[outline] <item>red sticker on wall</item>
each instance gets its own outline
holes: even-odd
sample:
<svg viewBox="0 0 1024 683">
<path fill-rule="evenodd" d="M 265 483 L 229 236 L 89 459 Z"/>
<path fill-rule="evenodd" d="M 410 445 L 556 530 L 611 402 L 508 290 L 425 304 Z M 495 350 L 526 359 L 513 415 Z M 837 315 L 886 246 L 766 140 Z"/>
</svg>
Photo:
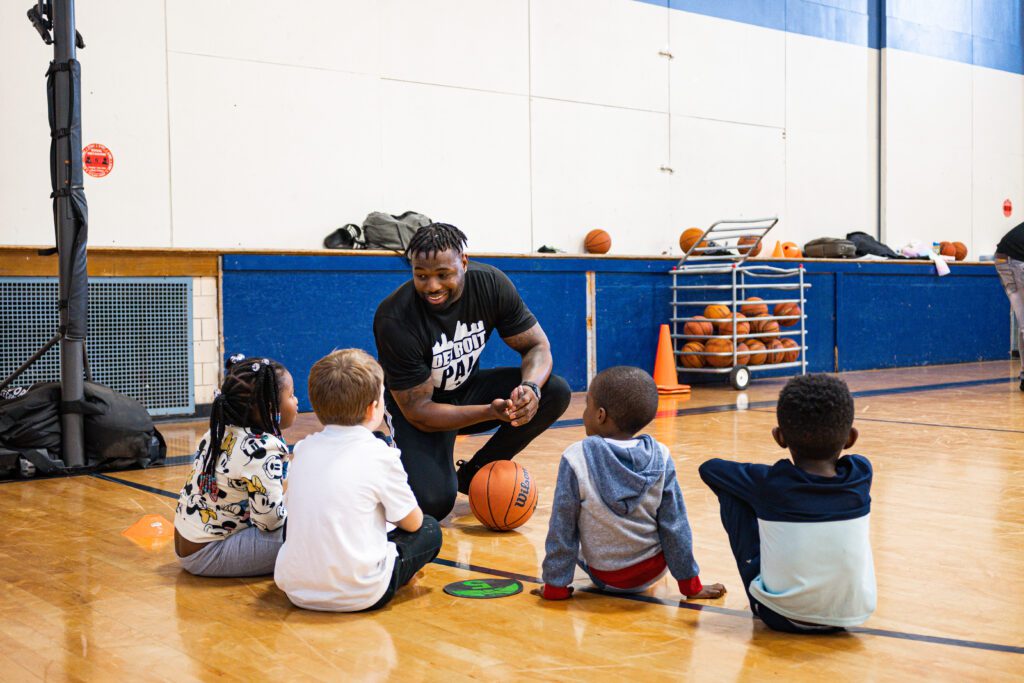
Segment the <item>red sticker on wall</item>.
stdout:
<svg viewBox="0 0 1024 683">
<path fill-rule="evenodd" d="M 111 150 L 100 144 L 93 143 L 86 146 L 83 150 L 83 167 L 85 172 L 90 176 L 99 178 L 107 175 L 112 171 L 114 160 Z"/>
<path fill-rule="evenodd" d="M 1006 199 L 1003 204 L 1003 212 L 1005 217 L 1011 216 L 1013 209 L 1012 203 L 1010 199 Z"/>
</svg>

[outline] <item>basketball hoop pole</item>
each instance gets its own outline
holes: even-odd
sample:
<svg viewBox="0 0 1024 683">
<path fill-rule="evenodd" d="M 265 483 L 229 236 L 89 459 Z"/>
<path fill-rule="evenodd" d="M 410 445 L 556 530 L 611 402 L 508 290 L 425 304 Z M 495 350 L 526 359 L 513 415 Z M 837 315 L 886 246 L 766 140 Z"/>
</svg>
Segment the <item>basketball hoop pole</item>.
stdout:
<svg viewBox="0 0 1024 683">
<path fill-rule="evenodd" d="M 87 242 L 87 207 L 83 188 L 80 67 L 76 59 L 76 49 L 85 46 L 75 27 L 74 0 L 41 0 L 28 11 L 29 19 L 46 44 L 52 44 L 54 57 L 46 76 L 51 142 L 50 152 L 56 246 L 59 262 L 59 336 L 60 344 L 62 456 L 66 468 L 85 466 L 82 408 L 84 395 L 85 348 L 88 286 L 86 254 Z M 8 383 L 43 353 L 38 353 L 4 382 Z"/>
</svg>

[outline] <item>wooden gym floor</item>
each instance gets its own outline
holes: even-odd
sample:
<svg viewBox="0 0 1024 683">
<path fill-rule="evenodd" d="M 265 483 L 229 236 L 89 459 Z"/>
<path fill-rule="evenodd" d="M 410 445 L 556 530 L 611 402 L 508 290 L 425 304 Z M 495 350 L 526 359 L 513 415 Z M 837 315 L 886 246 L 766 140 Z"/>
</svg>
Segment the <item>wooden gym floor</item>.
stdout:
<svg viewBox="0 0 1024 683">
<path fill-rule="evenodd" d="M 180 571 L 166 539 L 139 545 L 121 533 L 147 514 L 172 520 L 177 493 L 186 472 L 185 456 L 160 469 L 0 485 L 2 601 L 0 605 L 0 680 L 462 680 L 466 679 L 647 680 L 1019 680 L 1024 669 L 1024 398 L 1017 388 L 1015 364 L 999 362 L 846 374 L 857 401 L 858 447 L 875 465 L 872 530 L 879 594 L 878 610 L 865 626 L 840 636 L 803 638 L 770 632 L 751 618 L 718 516 L 716 499 L 697 479 L 697 464 L 712 455 L 770 463 L 785 455 L 770 441 L 774 400 L 783 380 L 756 380 L 744 395 L 725 387 L 699 388 L 688 399 L 666 399 L 649 431 L 672 449 L 686 500 L 703 581 L 726 583 L 730 593 L 719 601 L 683 603 L 667 579 L 638 600 L 579 591 L 568 603 L 544 603 L 527 592 L 538 580 L 558 454 L 581 435 L 581 394 L 561 421 L 519 457 L 542 488 L 535 517 L 517 532 L 489 533 L 474 520 L 463 497 L 444 524 L 445 542 L 439 559 L 382 612 L 356 615 L 312 613 L 293 608 L 271 579 L 199 579 Z M 450 598 L 440 589 L 451 581 L 491 576 L 520 578 L 526 589 L 523 594 L 494 601 Z M 160 425 L 175 457 L 191 453 L 202 422 Z M 309 414 L 287 435 L 291 443 L 319 427 Z M 460 438 L 456 456 L 469 456 L 485 436 Z"/>
</svg>

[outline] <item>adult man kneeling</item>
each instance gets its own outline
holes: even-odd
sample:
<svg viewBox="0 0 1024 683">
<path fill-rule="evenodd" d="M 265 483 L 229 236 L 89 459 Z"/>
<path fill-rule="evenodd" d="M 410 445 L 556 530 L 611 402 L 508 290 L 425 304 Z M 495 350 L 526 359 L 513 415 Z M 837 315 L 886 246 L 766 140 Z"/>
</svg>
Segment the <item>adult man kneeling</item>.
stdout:
<svg viewBox="0 0 1024 683">
<path fill-rule="evenodd" d="M 387 409 L 392 416 L 394 437 L 411 487 L 423 512 L 441 520 L 453 509 L 457 492 L 468 493 L 471 478 L 484 464 L 514 457 L 565 412 L 572 394 L 565 380 L 552 374 L 552 356 L 547 336 L 506 275 L 492 266 L 468 261 L 465 234 L 453 225 L 436 223 L 418 229 L 405 252 L 412 267 L 412 281 L 403 284 L 379 304 L 373 324 L 379 361 L 385 371 Z M 491 333 L 495 328 L 504 341 L 522 356 L 521 366 L 480 370 L 477 362 Z M 452 465 L 456 435 L 485 432 L 497 427 L 497 432 L 468 460 Z"/>
</svg>

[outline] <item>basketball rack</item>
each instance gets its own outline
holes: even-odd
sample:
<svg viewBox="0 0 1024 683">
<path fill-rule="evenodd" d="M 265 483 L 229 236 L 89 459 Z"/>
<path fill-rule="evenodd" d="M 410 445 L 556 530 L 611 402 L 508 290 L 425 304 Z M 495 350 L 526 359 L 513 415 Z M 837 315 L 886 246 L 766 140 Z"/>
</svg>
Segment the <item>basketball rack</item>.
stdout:
<svg viewBox="0 0 1024 683">
<path fill-rule="evenodd" d="M 752 372 L 797 368 L 800 374 L 806 374 L 806 291 L 811 285 L 805 281 L 805 271 L 802 264 L 794 268 L 746 264 L 748 257 L 758 251 L 764 237 L 778 222 L 778 217 L 747 220 L 722 220 L 712 224 L 686 252 L 672 271 L 672 339 L 679 372 L 705 374 L 728 374 L 731 385 L 739 391 L 749 386 Z M 772 315 L 758 317 L 757 321 L 777 321 L 781 327 L 778 332 L 738 333 L 737 313 L 751 290 L 764 295 L 759 303 L 768 306 Z M 729 308 L 732 318 L 722 318 L 720 322 L 732 322 L 731 334 L 694 335 L 682 334 L 686 322 L 696 321 L 707 305 L 723 305 Z M 793 337 L 798 346 L 782 350 L 740 351 L 739 344 L 750 339 L 769 340 L 782 337 Z M 699 351 L 683 350 L 685 342 L 696 341 L 703 343 L 715 338 L 731 340 L 732 352 Z M 794 302 L 801 309 L 798 315 L 774 315 L 774 306 Z M 728 367 L 706 367 L 708 357 L 729 358 Z M 700 357 L 702 367 L 690 367 L 677 361 L 689 357 Z M 789 362 L 773 360 L 795 351 L 799 353 L 797 360 Z M 763 364 L 749 365 L 752 355 L 766 355 Z"/>
</svg>

